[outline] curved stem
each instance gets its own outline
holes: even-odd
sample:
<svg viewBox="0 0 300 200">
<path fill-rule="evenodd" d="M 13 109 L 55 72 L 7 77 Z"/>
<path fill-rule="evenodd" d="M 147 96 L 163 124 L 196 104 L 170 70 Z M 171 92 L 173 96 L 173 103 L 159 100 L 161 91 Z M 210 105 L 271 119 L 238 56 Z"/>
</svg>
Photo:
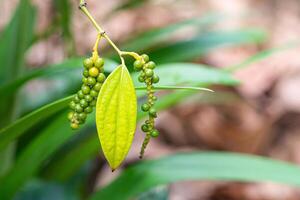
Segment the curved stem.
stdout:
<svg viewBox="0 0 300 200">
<path fill-rule="evenodd" d="M 88 10 L 86 6 L 87 5 L 85 1 L 86 0 L 80 0 L 80 2 L 79 9 L 87 16 L 94 26 L 98 32 L 101 36 L 101 37 L 105 38 L 108 42 L 115 50 L 118 54 L 121 60 L 123 66 L 124 64 L 125 66 L 125 62 L 123 57 L 122 56 L 122 52 L 114 43 L 105 32 L 99 25 L 93 17 Z"/>
</svg>

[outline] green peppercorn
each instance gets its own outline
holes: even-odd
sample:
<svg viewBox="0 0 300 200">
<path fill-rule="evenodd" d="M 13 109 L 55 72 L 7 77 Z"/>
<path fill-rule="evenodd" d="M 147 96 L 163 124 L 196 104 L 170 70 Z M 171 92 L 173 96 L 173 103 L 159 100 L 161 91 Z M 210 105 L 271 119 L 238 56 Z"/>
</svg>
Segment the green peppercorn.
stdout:
<svg viewBox="0 0 300 200">
<path fill-rule="evenodd" d="M 95 67 L 93 67 L 89 69 L 89 75 L 92 77 L 97 77 L 99 74 L 99 69 Z"/>
<path fill-rule="evenodd" d="M 79 128 L 79 125 L 76 123 L 71 123 L 71 125 L 70 125 L 73 130 L 75 130 Z"/>
<path fill-rule="evenodd" d="M 71 101 L 69 105 L 71 109 L 73 109 L 74 110 L 76 106 L 76 103 L 73 101 Z"/>
<path fill-rule="evenodd" d="M 79 119 L 84 120 L 88 117 L 87 116 L 85 113 L 80 113 L 79 115 Z"/>
<path fill-rule="evenodd" d="M 90 68 L 93 66 L 93 62 L 92 59 L 88 58 L 86 59 L 85 59 L 83 63 L 85 68 L 89 69 Z"/>
<path fill-rule="evenodd" d="M 157 117 L 157 113 L 155 108 L 150 108 L 149 113 L 149 115 L 153 117 Z"/>
<path fill-rule="evenodd" d="M 153 101 L 156 101 L 157 99 L 156 95 L 155 97 L 154 95 L 152 98 Z"/>
<path fill-rule="evenodd" d="M 158 137 L 159 135 L 159 131 L 158 131 L 155 129 L 151 131 L 150 134 L 152 137 Z"/>
<path fill-rule="evenodd" d="M 89 106 L 85 108 L 84 110 L 85 114 L 86 112 L 87 114 L 92 112 L 93 110 L 94 109 L 90 106 Z"/>
<path fill-rule="evenodd" d="M 152 82 L 156 84 L 157 83 L 158 83 L 160 79 L 159 76 L 158 76 L 154 74 L 152 78 Z"/>
<path fill-rule="evenodd" d="M 83 71 L 83 75 L 84 77 L 88 77 L 89 75 L 89 70 L 86 69 Z"/>
<path fill-rule="evenodd" d="M 98 58 L 95 62 L 95 67 L 100 68 L 104 65 L 104 59 L 102 58 Z"/>
<path fill-rule="evenodd" d="M 68 115 L 68 119 L 71 121 L 73 118 L 74 112 L 69 112 Z"/>
<path fill-rule="evenodd" d="M 95 91 L 100 91 L 101 87 L 102 87 L 102 84 L 100 83 L 96 83 L 93 88 Z"/>
<path fill-rule="evenodd" d="M 80 99 L 84 98 L 84 94 L 83 94 L 82 90 L 79 90 L 77 94 Z"/>
<path fill-rule="evenodd" d="M 78 95 L 77 94 L 73 97 L 75 98 L 73 99 L 75 103 L 79 103 L 80 99 Z"/>
<path fill-rule="evenodd" d="M 92 77 L 90 77 L 87 79 L 87 83 L 92 86 L 96 84 L 96 79 Z"/>
<path fill-rule="evenodd" d="M 103 73 L 100 73 L 97 78 L 97 82 L 102 83 L 105 81 L 106 77 Z"/>
<path fill-rule="evenodd" d="M 88 78 L 84 77 L 83 76 L 82 81 L 85 85 L 86 84 L 88 83 Z"/>
<path fill-rule="evenodd" d="M 145 103 L 146 104 L 143 104 L 141 108 L 142 110 L 142 111 L 146 112 L 149 111 L 150 107 L 149 104 Z"/>
<path fill-rule="evenodd" d="M 134 65 L 134 69 L 137 71 L 140 71 L 143 67 L 143 62 L 140 60 L 136 60 L 133 65 Z"/>
<path fill-rule="evenodd" d="M 84 95 L 85 94 L 89 94 L 90 90 L 90 87 L 85 85 L 83 85 L 81 89 Z"/>
<path fill-rule="evenodd" d="M 93 89 L 90 91 L 90 96 L 93 97 L 97 97 L 98 96 L 98 92 Z"/>
<path fill-rule="evenodd" d="M 146 64 L 146 68 L 153 69 L 155 69 L 156 65 L 153 61 L 151 61 Z"/>
<path fill-rule="evenodd" d="M 152 77 L 154 73 L 152 69 L 146 69 L 145 71 L 145 75 L 148 77 Z"/>
<path fill-rule="evenodd" d="M 148 132 L 149 130 L 149 128 L 147 124 L 143 124 L 141 127 L 141 130 L 144 132 Z"/>
<path fill-rule="evenodd" d="M 88 102 L 84 99 L 81 99 L 80 102 L 81 107 L 84 108 L 88 106 Z"/>
<path fill-rule="evenodd" d="M 79 113 L 83 112 L 83 109 L 80 104 L 76 104 L 75 109 L 76 112 Z"/>
<path fill-rule="evenodd" d="M 96 104 L 96 100 L 92 100 L 94 101 L 90 102 L 90 106 L 95 106 Z"/>
<path fill-rule="evenodd" d="M 149 56 L 147 54 L 143 54 L 142 56 L 143 60 L 147 63 L 149 60 Z"/>
<path fill-rule="evenodd" d="M 90 95 L 85 95 L 85 99 L 87 102 L 91 102 L 94 98 Z"/>
<path fill-rule="evenodd" d="M 140 75 L 138 78 L 138 81 L 142 83 L 145 81 L 144 77 Z"/>
</svg>

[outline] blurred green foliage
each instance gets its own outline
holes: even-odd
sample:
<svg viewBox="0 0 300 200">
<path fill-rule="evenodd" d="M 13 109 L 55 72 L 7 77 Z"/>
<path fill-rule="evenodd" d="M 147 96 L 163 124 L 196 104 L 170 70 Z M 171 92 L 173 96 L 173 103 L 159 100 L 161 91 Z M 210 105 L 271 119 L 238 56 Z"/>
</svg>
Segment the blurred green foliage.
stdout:
<svg viewBox="0 0 300 200">
<path fill-rule="evenodd" d="M 31 4 L 29 0 L 21 0 L 11 20 L 0 34 L 0 117 L 0 199 L 15 199 L 19 200 L 36 199 L 60 199 L 65 200 L 72 199 L 127 199 L 139 196 L 139 199 L 167 199 L 167 190 L 163 187 L 148 191 L 157 186 L 183 180 L 205 180 L 272 181 L 296 186 L 300 186 L 300 169 L 290 164 L 274 161 L 266 158 L 227 153 L 211 152 L 199 152 L 175 155 L 151 161 L 145 161 L 131 166 L 123 172 L 111 183 L 93 194 L 89 188 L 96 186 L 91 184 L 89 177 L 93 176 L 94 161 L 101 153 L 94 122 L 94 117 L 90 117 L 85 125 L 81 130 L 74 133 L 69 127 L 66 117 L 66 112 L 70 99 L 80 83 L 81 79 L 82 57 L 76 57 L 70 58 L 59 64 L 43 67 L 41 69 L 29 70 L 24 61 L 27 50 L 37 42 L 46 38 L 57 31 L 61 32 L 68 54 L 75 56 L 73 38 L 71 30 L 71 16 L 72 12 L 69 0 L 53 0 L 53 5 L 57 14 L 54 22 L 44 34 L 38 36 L 34 33 L 36 14 L 36 10 Z M 161 96 L 157 106 L 159 110 L 164 110 L 186 100 L 200 92 L 193 90 L 177 90 L 176 86 L 210 87 L 214 85 L 222 85 L 230 87 L 240 83 L 231 76 L 233 71 L 270 56 L 287 48 L 280 48 L 260 53 L 235 66 L 229 66 L 224 70 L 191 62 L 220 47 L 234 46 L 247 44 L 256 45 L 265 41 L 267 37 L 264 31 L 256 28 L 230 31 L 212 30 L 209 27 L 223 20 L 229 20 L 226 16 L 215 14 L 209 14 L 201 18 L 191 19 L 173 24 L 160 29 L 151 30 L 135 36 L 122 45 L 125 50 L 145 51 L 159 64 L 157 72 L 163 79 L 158 87 L 174 88 L 168 95 Z M 172 35 L 188 26 L 196 29 L 196 34 L 188 40 L 168 40 Z M 28 91 L 23 88 L 33 81 L 39 81 L 45 91 Z M 129 1 L 115 9 L 131 9 L 137 6 L 142 6 L 146 1 Z M 106 73 L 109 73 L 118 65 L 107 51 L 106 67 Z M 224 96 L 229 94 L 217 93 L 218 103 L 226 102 Z M 144 91 L 137 91 L 138 98 L 144 98 Z M 208 94 L 205 103 L 215 103 Z M 141 111 L 138 116 L 139 121 L 144 115 Z M 135 80 L 136 74 L 131 74 Z M 136 81 L 135 86 L 141 86 Z"/>
</svg>

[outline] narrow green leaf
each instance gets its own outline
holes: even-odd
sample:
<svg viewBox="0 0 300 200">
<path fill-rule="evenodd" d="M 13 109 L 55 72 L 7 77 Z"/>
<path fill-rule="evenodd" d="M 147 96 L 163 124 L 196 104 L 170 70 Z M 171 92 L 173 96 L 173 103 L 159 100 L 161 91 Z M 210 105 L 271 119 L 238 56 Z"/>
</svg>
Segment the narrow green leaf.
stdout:
<svg viewBox="0 0 300 200">
<path fill-rule="evenodd" d="M 10 81 L 6 84 L 0 86 L 0 92 L 1 94 L 10 95 L 14 93 L 22 86 L 33 79 L 45 77 L 51 78 L 50 77 L 56 78 L 58 74 L 59 75 L 63 77 L 67 74 L 75 70 L 78 70 L 83 69 L 83 58 L 73 58 L 71 59 L 65 60 L 65 61 L 61 63 L 48 66 L 41 69 L 35 70 L 31 70 L 33 71 L 29 72 L 15 80 Z M 114 61 L 107 59 L 105 65 L 105 71 L 107 72 L 111 72 L 117 64 Z M 80 80 L 79 78 L 78 83 Z"/>
<path fill-rule="evenodd" d="M 49 126 L 44 129 L 21 154 L 17 159 L 14 165 L 6 175 L 0 179 L 1 184 L 0 191 L 0 199 L 13 199 L 14 195 L 21 186 L 31 177 L 38 171 L 44 161 L 50 156 L 75 133 L 70 129 L 68 121 L 66 117 L 67 113 L 61 113 L 53 122 L 49 123 Z"/>
<path fill-rule="evenodd" d="M 120 66 L 110 74 L 101 89 L 97 100 L 96 111 L 96 121 L 97 129 L 101 145 L 105 156 L 113 170 L 117 168 L 125 158 L 131 146 L 136 127 L 137 105 L 137 100 L 134 86 L 130 74 L 125 66 Z"/>
<path fill-rule="evenodd" d="M 0 84 L 16 78 L 18 74 L 22 71 L 21 67 L 23 66 L 24 62 L 24 56 L 25 52 L 31 43 L 33 37 L 33 33 L 35 18 L 35 14 L 36 14 L 35 10 L 28 0 L 21 0 L 17 9 L 12 19 L 4 31 L 0 38 L 0 60 L 1 64 L 0 73 Z"/>
<path fill-rule="evenodd" d="M 169 64 L 164 64 L 159 66 L 155 71 L 155 72 L 161 79 L 159 83 L 154 86 L 158 87 L 166 85 L 173 86 L 203 86 L 215 84 L 226 85 L 235 85 L 239 82 L 233 78 L 231 74 L 223 70 L 219 69 L 198 64 L 186 63 L 171 63 Z M 133 74 L 133 79 L 136 87 L 143 87 L 143 84 L 138 81 L 139 73 Z"/>
<path fill-rule="evenodd" d="M 142 34 L 127 42 L 122 48 L 127 50 L 130 51 L 141 51 L 149 48 L 159 44 L 169 39 L 171 35 L 184 28 L 189 27 L 193 27 L 199 30 L 201 30 L 205 28 L 210 25 L 214 24 L 223 20 L 226 19 L 226 16 L 219 14 L 212 13 L 200 18 L 194 18 L 186 20 L 164 27 L 152 30 L 149 31 Z"/>
<path fill-rule="evenodd" d="M 177 62 L 185 61 L 199 57 L 207 53 L 212 50 L 217 48 L 230 46 L 243 44 L 247 44 L 260 43 L 265 40 L 266 36 L 265 32 L 257 29 L 251 30 L 245 30 L 226 32 L 212 32 L 201 35 L 192 39 L 171 44 L 155 50 L 149 53 L 149 56 L 158 63 Z"/>
<path fill-rule="evenodd" d="M 19 119 L 12 124 L 5 128 L 1 130 L 0 131 L 0 150 L 4 148 L 10 143 L 20 136 L 28 130 L 33 126 L 42 121 L 46 119 L 50 116 L 65 108 L 66 108 L 73 96 L 72 96 L 57 101 L 47 105 L 23 117 Z"/>
<path fill-rule="evenodd" d="M 180 86 L 156 86 L 155 85 L 154 90 L 196 90 L 201 91 L 214 92 L 214 91 L 207 88 L 198 87 Z M 146 87 L 135 87 L 136 90 L 146 90 Z"/>
<path fill-rule="evenodd" d="M 283 162 L 261 157 L 230 153 L 208 152 L 190 153 L 174 155 L 156 160 L 146 161 L 129 168 L 122 173 L 119 177 L 106 187 L 101 189 L 90 198 L 90 200 L 110 199 L 111 200 L 125 200 L 134 198 L 139 194 L 148 190 L 153 187 L 160 185 L 179 181 L 196 180 L 224 180 L 252 182 L 263 181 L 269 181 L 279 183 L 287 184 L 300 187 L 300 168 L 297 166 Z"/>
</svg>

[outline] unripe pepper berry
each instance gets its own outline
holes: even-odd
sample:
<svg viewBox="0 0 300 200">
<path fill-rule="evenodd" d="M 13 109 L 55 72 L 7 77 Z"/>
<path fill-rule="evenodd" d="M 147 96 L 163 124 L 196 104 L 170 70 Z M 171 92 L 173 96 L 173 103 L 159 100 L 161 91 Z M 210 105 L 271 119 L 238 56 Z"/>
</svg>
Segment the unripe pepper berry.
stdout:
<svg viewBox="0 0 300 200">
<path fill-rule="evenodd" d="M 156 65 L 153 61 L 151 61 L 146 64 L 146 68 L 153 69 L 155 69 Z"/>
<path fill-rule="evenodd" d="M 100 91 L 100 90 L 102 86 L 102 84 L 100 83 L 96 83 L 94 87 L 92 88 L 96 91 Z"/>
<path fill-rule="evenodd" d="M 152 80 L 153 83 L 158 83 L 160 79 L 159 76 L 155 75 L 153 75 Z"/>
<path fill-rule="evenodd" d="M 106 76 L 102 73 L 100 73 L 97 78 L 97 82 L 102 83 L 105 81 Z"/>
<path fill-rule="evenodd" d="M 147 124 L 143 124 L 141 127 L 141 130 L 144 132 L 148 132 L 149 130 L 149 128 Z"/>
<path fill-rule="evenodd" d="M 142 108 L 141 106 L 142 111 L 146 112 L 149 111 L 150 107 L 150 105 L 146 103 L 142 105 Z"/>
<path fill-rule="evenodd" d="M 84 94 L 83 94 L 82 90 L 79 90 L 77 94 L 80 99 L 84 98 Z"/>
<path fill-rule="evenodd" d="M 134 65 L 134 69 L 137 71 L 140 71 L 143 67 L 143 62 L 140 60 L 136 60 L 133 65 Z"/>
<path fill-rule="evenodd" d="M 92 92 L 91 90 L 90 95 L 85 95 L 85 99 L 88 103 L 89 102 L 93 101 L 94 98 L 91 96 L 91 92 Z"/>
<path fill-rule="evenodd" d="M 90 90 L 90 87 L 89 87 L 85 85 L 83 85 L 81 89 L 84 95 L 85 94 L 89 94 Z"/>
<path fill-rule="evenodd" d="M 149 56 L 147 54 L 143 54 L 142 56 L 143 60 L 147 63 L 149 60 Z"/>
<path fill-rule="evenodd" d="M 87 83 L 92 86 L 96 84 L 96 79 L 91 77 L 90 76 L 87 80 Z"/>
<path fill-rule="evenodd" d="M 83 63 L 85 68 L 89 69 L 90 68 L 93 66 L 93 62 L 92 59 L 88 58 L 86 59 L 85 59 Z"/>
<path fill-rule="evenodd" d="M 79 113 L 83 112 L 83 108 L 79 105 L 81 104 L 76 104 L 75 109 L 76 112 Z"/>
<path fill-rule="evenodd" d="M 83 71 L 83 75 L 84 77 L 88 77 L 89 75 L 89 70 L 86 69 Z"/>
<path fill-rule="evenodd" d="M 93 89 L 90 91 L 90 96 L 95 97 L 99 96 L 98 95 L 98 92 Z"/>
<path fill-rule="evenodd" d="M 148 77 L 152 77 L 154 74 L 153 70 L 151 69 L 146 69 L 145 71 L 145 75 Z"/>
<path fill-rule="evenodd" d="M 97 58 L 97 60 L 95 62 L 95 67 L 100 68 L 104 65 L 104 59 L 102 58 Z"/>
<path fill-rule="evenodd" d="M 76 103 L 73 101 L 71 101 L 69 105 L 72 110 L 74 110 L 76 106 Z"/>
<path fill-rule="evenodd" d="M 93 110 L 94 109 L 90 106 L 89 106 L 85 108 L 84 110 L 85 114 L 86 112 L 87 114 L 92 112 Z"/>
<path fill-rule="evenodd" d="M 89 75 L 92 77 L 97 77 L 99 74 L 99 69 L 95 67 L 93 67 L 89 69 Z"/>
<path fill-rule="evenodd" d="M 152 137 L 158 137 L 159 136 L 159 132 L 156 130 L 152 130 L 150 133 Z"/>
<path fill-rule="evenodd" d="M 70 125 L 73 130 L 75 130 L 79 128 L 79 125 L 76 123 L 71 123 L 71 125 Z"/>
<path fill-rule="evenodd" d="M 81 107 L 84 108 L 88 106 L 88 102 L 84 99 L 81 99 L 80 102 Z"/>
<path fill-rule="evenodd" d="M 152 108 L 150 108 L 149 112 L 150 116 L 155 117 L 157 117 L 157 114 L 156 109 Z"/>
</svg>

